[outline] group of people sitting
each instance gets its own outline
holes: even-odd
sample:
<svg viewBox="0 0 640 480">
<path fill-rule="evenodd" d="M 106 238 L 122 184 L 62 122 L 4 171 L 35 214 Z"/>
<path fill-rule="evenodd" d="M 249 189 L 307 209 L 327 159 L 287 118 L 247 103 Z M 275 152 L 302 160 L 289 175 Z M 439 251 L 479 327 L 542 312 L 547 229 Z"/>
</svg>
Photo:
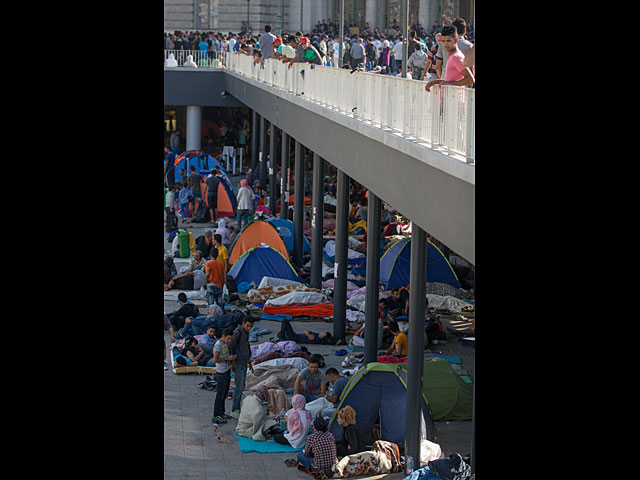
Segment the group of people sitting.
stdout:
<svg viewBox="0 0 640 480">
<path fill-rule="evenodd" d="M 287 429 L 283 431 L 276 420 L 270 418 L 267 407 L 268 395 L 268 387 L 262 386 L 252 395 L 247 396 L 243 401 L 236 429 L 238 435 L 248 437 L 258 441 L 263 441 L 271 435 L 276 443 L 304 449 L 298 453 L 297 461 L 292 461 L 288 466 L 300 465 L 314 471 L 328 471 L 342 457 L 363 451 L 366 444 L 356 424 L 356 411 L 350 406 L 345 406 L 337 412 L 337 423 L 343 427 L 343 438 L 338 442 L 328 430 L 328 421 L 336 412 L 341 394 L 348 381 L 334 368 L 328 368 L 324 373 L 320 368 L 320 359 L 316 356 L 311 356 L 308 366 L 300 371 L 295 381 L 294 392 L 291 402 L 292 409 L 285 414 Z M 315 416 L 309 411 L 311 403 L 324 397 L 334 407 L 318 409 Z M 333 384 L 333 391 L 331 395 L 326 395 L 329 383 Z"/>
</svg>

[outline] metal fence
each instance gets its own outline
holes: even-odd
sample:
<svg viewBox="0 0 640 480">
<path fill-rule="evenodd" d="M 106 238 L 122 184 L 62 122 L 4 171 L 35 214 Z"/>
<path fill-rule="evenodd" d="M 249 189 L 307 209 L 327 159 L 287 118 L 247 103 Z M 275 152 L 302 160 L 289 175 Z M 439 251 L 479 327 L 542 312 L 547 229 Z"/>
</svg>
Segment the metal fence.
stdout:
<svg viewBox="0 0 640 480">
<path fill-rule="evenodd" d="M 392 76 L 361 72 L 352 73 L 348 70 L 300 63 L 286 64 L 274 59 L 265 59 L 263 67 L 250 56 L 236 53 L 226 53 L 225 66 L 229 69 L 290 93 L 303 96 L 308 100 L 406 138 L 424 144 L 433 149 L 460 159 L 471 164 L 475 164 L 475 117 L 474 113 L 475 89 L 451 86 L 435 86 L 427 93 L 424 81 L 404 79 Z"/>
<path fill-rule="evenodd" d="M 164 50 L 164 56 L 165 64 L 172 54 L 178 65 L 178 67 L 190 66 L 194 65 L 184 65 L 188 61 L 188 57 L 191 56 L 191 59 L 195 64 L 197 68 L 219 68 L 224 66 L 224 52 L 214 52 L 210 51 L 206 52 L 199 50 Z"/>
</svg>

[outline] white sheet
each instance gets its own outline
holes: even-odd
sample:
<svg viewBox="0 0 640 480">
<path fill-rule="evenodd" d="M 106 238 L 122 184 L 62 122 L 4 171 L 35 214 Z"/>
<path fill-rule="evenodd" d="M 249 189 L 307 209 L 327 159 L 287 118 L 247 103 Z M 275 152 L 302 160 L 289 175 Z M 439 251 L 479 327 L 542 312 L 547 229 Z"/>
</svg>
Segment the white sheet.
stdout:
<svg viewBox="0 0 640 480">
<path fill-rule="evenodd" d="M 294 291 L 274 299 L 268 300 L 265 305 L 286 305 L 296 303 L 321 303 L 326 301 L 327 297 L 323 294 L 318 292 L 302 291 Z"/>
</svg>

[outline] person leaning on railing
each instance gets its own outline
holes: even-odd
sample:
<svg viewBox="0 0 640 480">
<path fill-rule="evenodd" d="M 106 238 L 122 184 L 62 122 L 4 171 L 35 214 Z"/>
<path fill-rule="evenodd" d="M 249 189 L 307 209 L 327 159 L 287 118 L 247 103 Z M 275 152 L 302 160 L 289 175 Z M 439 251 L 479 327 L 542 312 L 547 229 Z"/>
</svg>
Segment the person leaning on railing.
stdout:
<svg viewBox="0 0 640 480">
<path fill-rule="evenodd" d="M 435 85 L 467 86 L 471 87 L 475 81 L 474 76 L 470 69 L 464 65 L 465 56 L 457 47 L 458 40 L 457 29 L 453 25 L 448 25 L 442 28 L 441 36 L 443 47 L 449 54 L 444 75 L 444 79 L 439 79 L 428 82 L 425 87 L 426 92 L 431 92 L 430 88 Z"/>
</svg>

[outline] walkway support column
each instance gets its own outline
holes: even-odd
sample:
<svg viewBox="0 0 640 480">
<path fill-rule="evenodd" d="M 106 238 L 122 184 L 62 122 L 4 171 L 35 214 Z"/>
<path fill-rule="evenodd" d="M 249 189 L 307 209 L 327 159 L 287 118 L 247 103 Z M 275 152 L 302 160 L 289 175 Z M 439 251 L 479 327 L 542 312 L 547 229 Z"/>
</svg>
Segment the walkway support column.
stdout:
<svg viewBox="0 0 640 480">
<path fill-rule="evenodd" d="M 280 199 L 281 206 L 280 219 L 288 219 L 289 188 L 290 190 L 289 181 L 290 160 L 289 155 L 290 138 L 288 134 L 283 131 L 282 136 L 281 163 L 281 181 L 280 190 L 281 192 Z"/>
<path fill-rule="evenodd" d="M 368 194 L 367 241 L 366 250 L 367 254 L 366 261 L 366 286 L 365 309 L 365 328 L 364 363 L 377 362 L 377 335 L 379 314 L 378 309 L 379 296 L 380 242 L 381 204 L 380 199 L 369 189 Z"/>
<path fill-rule="evenodd" d="M 254 178 L 256 178 L 256 167 L 258 163 L 258 142 L 260 131 L 260 125 L 257 112 L 254 109 L 252 112 L 251 135 L 251 151 L 250 153 L 251 157 L 250 167 Z"/>
<path fill-rule="evenodd" d="M 342 171 L 338 169 L 337 178 L 336 239 L 335 238 L 334 291 L 333 337 L 345 340 L 346 330 L 347 271 L 348 253 L 349 202 L 349 185 L 350 179 L 348 175 Z"/>
<path fill-rule="evenodd" d="M 274 216 L 276 215 L 276 179 L 277 167 L 276 148 L 277 128 L 274 123 L 271 123 L 270 134 L 269 173 L 269 208 Z"/>
<path fill-rule="evenodd" d="M 304 213 L 305 209 L 304 200 L 304 146 L 297 140 L 295 140 L 295 155 L 294 202 L 294 230 L 293 234 L 294 256 L 294 263 L 298 269 L 302 269 L 303 259 L 303 245 L 304 223 Z"/>
<path fill-rule="evenodd" d="M 261 116 L 260 121 L 260 169 L 258 177 L 260 179 L 261 189 L 264 189 L 266 184 L 266 169 L 267 153 L 268 149 L 267 145 L 267 131 L 268 127 L 267 122 L 264 116 Z M 257 193 L 260 195 L 261 191 Z"/>
<path fill-rule="evenodd" d="M 201 124 L 202 108 L 199 106 L 187 106 L 186 115 L 186 150 L 201 150 Z"/>
<path fill-rule="evenodd" d="M 421 422 L 415 420 L 421 418 L 424 351 L 424 321 L 425 317 L 427 240 L 426 232 L 413 223 L 411 241 L 410 280 L 408 352 L 405 434 L 405 457 L 410 455 L 413 459 L 414 465 L 419 465 L 420 451 Z"/>
<path fill-rule="evenodd" d="M 312 254 L 311 261 L 310 284 L 311 288 L 321 289 L 322 281 L 322 266 L 323 262 L 322 257 L 323 244 L 324 196 L 324 183 L 323 179 L 324 161 L 318 154 L 314 152 L 313 157 L 313 165 L 312 204 L 313 208 L 312 213 L 312 239 L 311 246 Z"/>
</svg>

